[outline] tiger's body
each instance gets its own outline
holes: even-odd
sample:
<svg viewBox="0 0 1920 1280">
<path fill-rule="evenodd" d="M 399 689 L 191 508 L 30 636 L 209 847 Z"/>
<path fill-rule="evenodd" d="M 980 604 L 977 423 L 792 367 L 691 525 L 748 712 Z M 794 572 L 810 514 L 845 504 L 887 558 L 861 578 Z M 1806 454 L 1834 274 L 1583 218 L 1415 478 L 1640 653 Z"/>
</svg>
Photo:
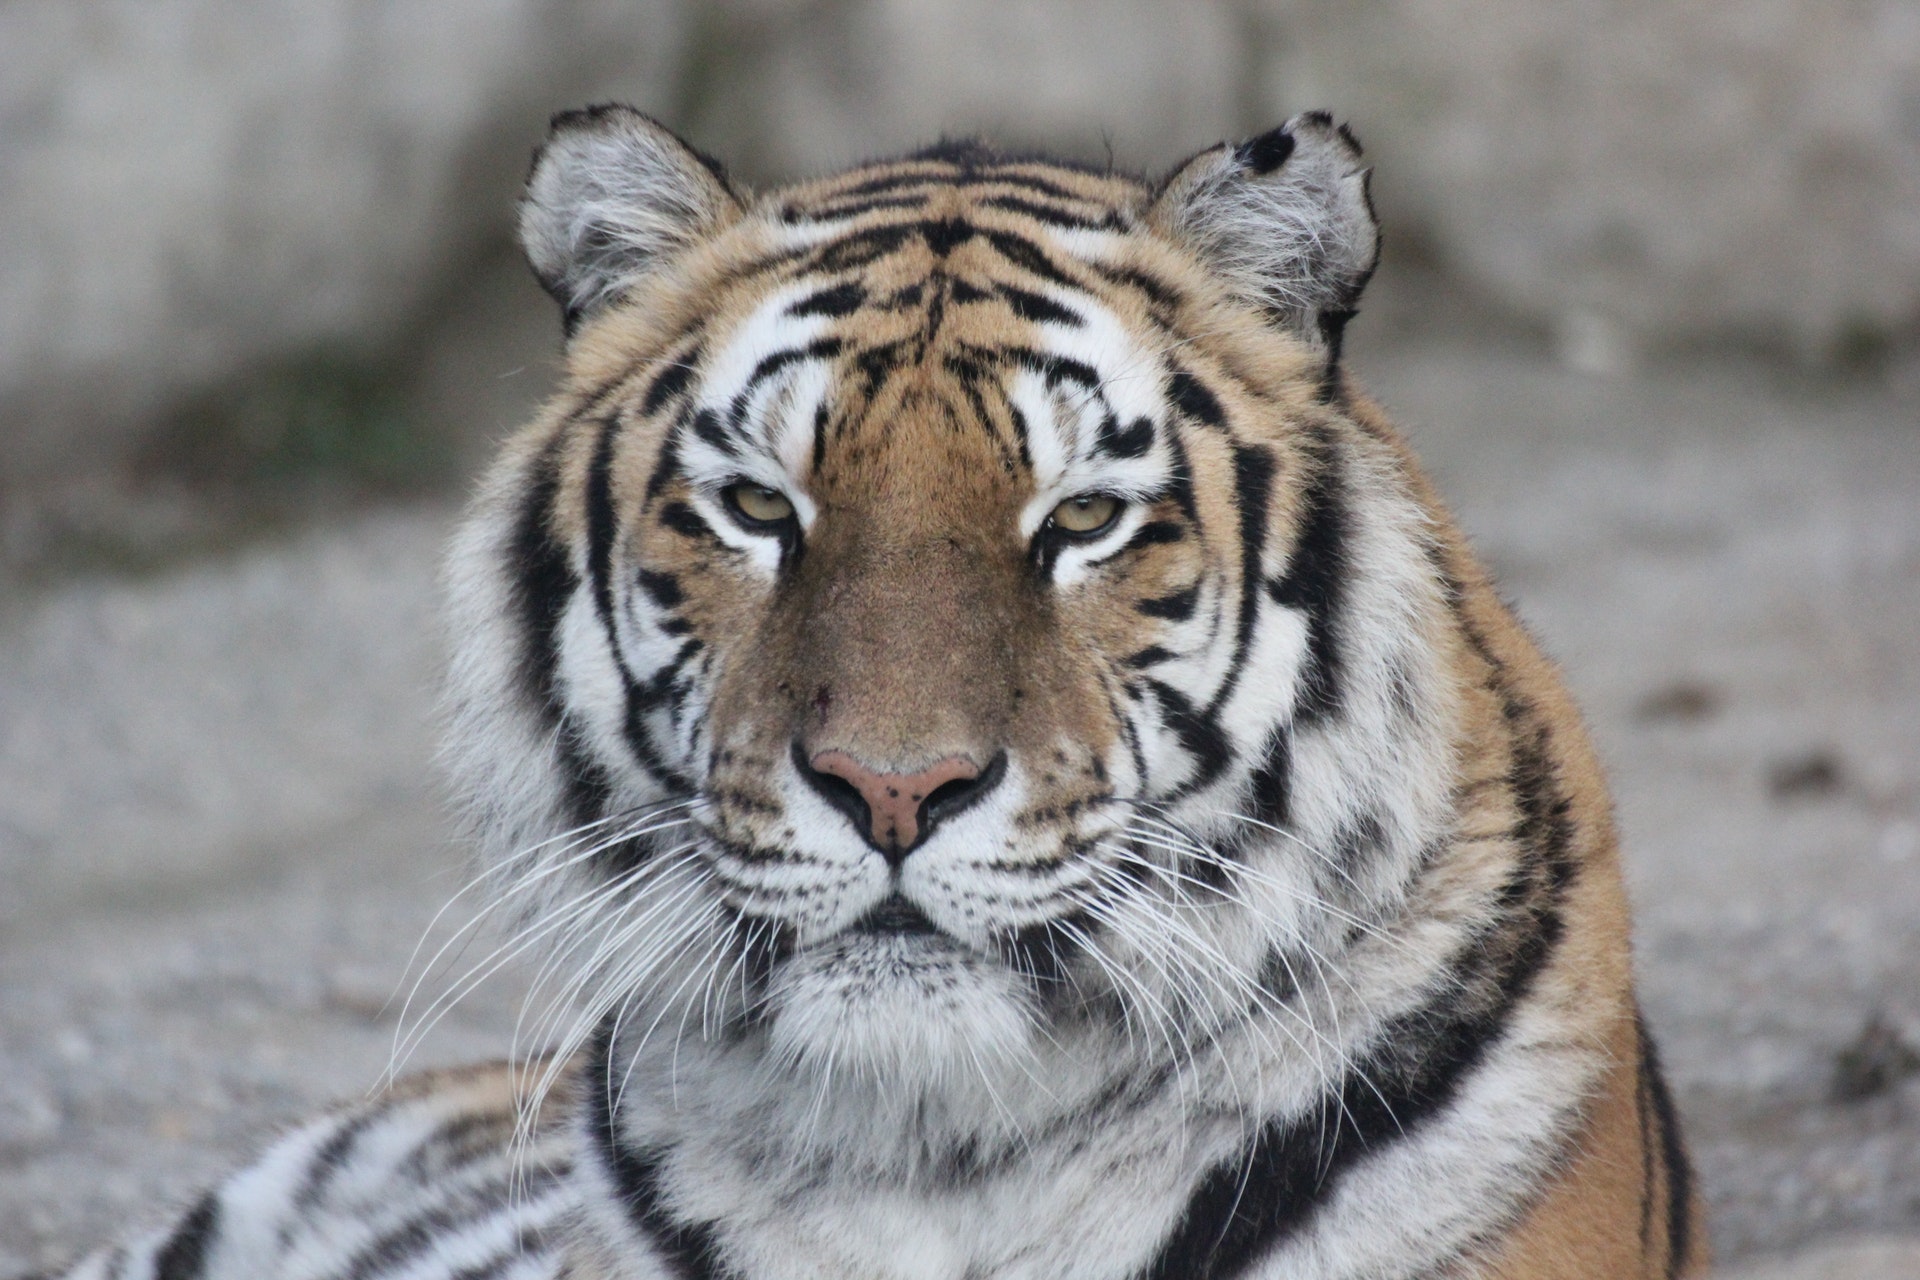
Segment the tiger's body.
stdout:
<svg viewBox="0 0 1920 1280">
<path fill-rule="evenodd" d="M 636 113 L 604 107 L 561 118 L 530 179 L 522 238 L 568 320 L 568 381 L 543 417 L 508 445 L 455 548 L 452 757 L 503 888 L 572 983 L 551 1063 L 430 1081 L 299 1131 L 144 1246 L 91 1260 L 75 1276 L 786 1278 L 1668 1277 L 1697 1272 L 1705 1256 L 1677 1124 L 1633 995 L 1627 916 L 1605 786 L 1563 686 L 1503 605 L 1402 443 L 1339 365 L 1340 336 L 1378 253 L 1357 146 L 1321 115 L 1198 156 L 1160 185 L 954 145 L 748 200 L 712 164 Z M 539 1131 L 513 1140 L 526 1085 L 545 1094 Z"/>
</svg>

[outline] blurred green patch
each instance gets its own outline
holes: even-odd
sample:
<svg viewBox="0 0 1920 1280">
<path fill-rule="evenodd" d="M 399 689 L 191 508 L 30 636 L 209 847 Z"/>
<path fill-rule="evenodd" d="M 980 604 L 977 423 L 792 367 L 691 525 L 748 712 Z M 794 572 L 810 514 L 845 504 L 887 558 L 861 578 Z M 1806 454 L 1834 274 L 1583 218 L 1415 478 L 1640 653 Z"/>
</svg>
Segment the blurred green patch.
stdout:
<svg viewBox="0 0 1920 1280">
<path fill-rule="evenodd" d="M 1829 354 L 1829 362 L 1836 372 L 1846 375 L 1872 375 L 1882 373 L 1891 362 L 1898 345 L 1898 336 L 1892 326 L 1870 317 L 1856 315 L 1843 322 L 1836 332 Z"/>
<path fill-rule="evenodd" d="M 0 491 L 0 594 L 50 585 L 78 576 L 143 577 L 254 544 L 262 538 L 380 503 L 449 493 L 465 463 L 456 442 L 427 425 L 411 410 L 400 366 L 325 353 L 274 364 L 196 398 L 168 417 L 126 469 L 39 491 Z"/>
<path fill-rule="evenodd" d="M 215 488 L 266 502 L 320 488 L 370 495 L 420 493 L 448 481 L 457 460 L 452 443 L 423 428 L 409 412 L 402 384 L 394 372 L 375 364 L 327 353 L 265 367 L 253 376 L 189 403 L 158 433 L 142 460 L 142 470 L 192 486 Z"/>
</svg>

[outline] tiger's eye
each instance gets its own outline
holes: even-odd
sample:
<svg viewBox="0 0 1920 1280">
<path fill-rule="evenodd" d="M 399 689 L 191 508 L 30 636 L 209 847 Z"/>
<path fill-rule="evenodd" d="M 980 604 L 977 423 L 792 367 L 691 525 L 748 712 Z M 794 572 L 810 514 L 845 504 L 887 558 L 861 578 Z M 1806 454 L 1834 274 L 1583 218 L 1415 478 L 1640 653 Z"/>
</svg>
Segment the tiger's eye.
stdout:
<svg viewBox="0 0 1920 1280">
<path fill-rule="evenodd" d="M 1103 531 L 1115 522 L 1122 508 L 1120 500 L 1110 495 L 1088 494 L 1062 501 L 1052 512 L 1050 522 L 1056 529 L 1074 536 L 1090 536 Z"/>
<path fill-rule="evenodd" d="M 792 502 L 776 489 L 747 482 L 741 482 L 729 486 L 722 491 L 723 500 L 738 514 L 752 524 L 775 524 L 789 519 L 794 513 Z"/>
</svg>

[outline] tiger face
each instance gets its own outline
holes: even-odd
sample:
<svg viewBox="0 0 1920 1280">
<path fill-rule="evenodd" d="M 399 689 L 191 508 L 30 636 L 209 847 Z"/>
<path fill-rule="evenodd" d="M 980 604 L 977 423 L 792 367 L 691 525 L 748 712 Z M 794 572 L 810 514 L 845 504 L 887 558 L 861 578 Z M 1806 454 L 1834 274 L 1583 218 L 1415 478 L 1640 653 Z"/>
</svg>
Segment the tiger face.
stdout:
<svg viewBox="0 0 1920 1280">
<path fill-rule="evenodd" d="M 561 119 L 531 178 L 522 232 L 536 270 L 567 312 L 569 381 L 545 419 L 512 447 L 457 556 L 456 755 L 497 849 L 577 956 L 592 1017 L 722 1041 L 789 1068 L 863 1076 L 912 1091 L 1084 1042 L 1173 1047 L 1213 1033 L 1264 1000 L 1298 998 L 1298 961 L 1399 881 L 1437 801 L 1425 776 L 1440 753 L 1422 616 L 1438 613 L 1413 504 L 1383 484 L 1364 513 L 1345 499 L 1351 468 L 1334 426 L 1339 335 L 1378 249 L 1357 147 L 1322 117 L 1304 117 L 1250 143 L 1203 152 L 1158 186 L 954 146 L 750 200 L 676 139 L 634 112 L 603 108 Z"/>
</svg>

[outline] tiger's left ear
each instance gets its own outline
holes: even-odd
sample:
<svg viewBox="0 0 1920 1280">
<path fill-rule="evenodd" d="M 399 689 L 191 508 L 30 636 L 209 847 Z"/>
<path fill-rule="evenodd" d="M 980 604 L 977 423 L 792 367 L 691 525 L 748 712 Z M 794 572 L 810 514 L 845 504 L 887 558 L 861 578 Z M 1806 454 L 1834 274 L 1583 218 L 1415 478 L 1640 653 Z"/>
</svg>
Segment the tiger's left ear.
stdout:
<svg viewBox="0 0 1920 1280">
<path fill-rule="evenodd" d="M 1235 295 L 1268 311 L 1280 324 L 1325 353 L 1329 370 L 1337 361 L 1344 329 L 1379 258 L 1379 233 L 1369 194 L 1370 170 L 1361 164 L 1361 148 L 1348 130 L 1322 111 L 1296 116 L 1281 127 L 1239 144 L 1224 143 L 1202 152 L 1176 169 L 1161 185 L 1148 212 L 1149 222 L 1196 251 Z"/>
</svg>

